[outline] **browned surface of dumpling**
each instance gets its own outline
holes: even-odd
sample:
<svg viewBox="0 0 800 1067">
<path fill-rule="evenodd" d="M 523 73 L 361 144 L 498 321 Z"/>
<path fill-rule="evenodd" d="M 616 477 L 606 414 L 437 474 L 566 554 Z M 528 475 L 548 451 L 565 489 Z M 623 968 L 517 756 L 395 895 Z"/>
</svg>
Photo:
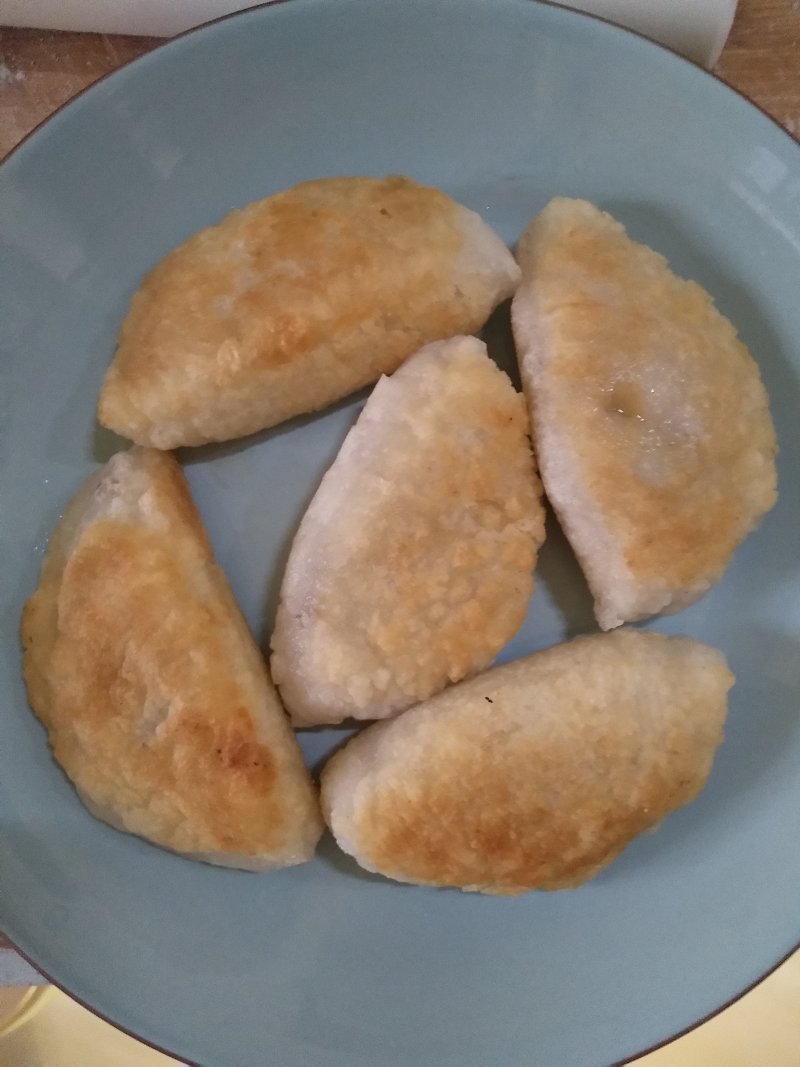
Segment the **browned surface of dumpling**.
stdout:
<svg viewBox="0 0 800 1067">
<path fill-rule="evenodd" d="M 594 592 L 597 619 L 604 629 L 660 611 L 675 611 L 697 599 L 720 578 L 735 548 L 776 501 L 775 434 L 758 368 L 733 328 L 699 284 L 676 277 L 659 254 L 631 240 L 619 223 L 584 200 L 554 199 L 526 230 L 518 249 L 524 279 L 513 301 L 512 319 L 523 382 L 531 409 L 535 446 L 545 488 Z"/>
<path fill-rule="evenodd" d="M 99 401 L 100 423 L 139 443 L 168 448 L 238 437 L 325 406 L 388 373 L 426 342 L 479 329 L 495 306 L 513 292 L 520 274 L 512 255 L 480 217 L 439 192 L 402 177 L 385 178 L 330 178 L 310 181 L 231 213 L 219 224 L 196 234 L 169 254 L 148 274 L 131 304 Z"/>
<path fill-rule="evenodd" d="M 486 666 L 523 623 L 533 588 L 533 571 L 544 532 L 544 507 L 530 447 L 525 401 L 475 337 L 459 337 L 425 346 L 390 377 L 380 380 L 302 519 L 286 568 L 272 642 L 272 673 L 296 726 L 338 722 L 348 717 L 383 718 Z"/>
<path fill-rule="evenodd" d="M 182 853 L 217 864 L 257 869 L 289 865 L 310 859 L 322 828 L 317 798 L 297 744 L 261 658 L 222 572 L 213 562 L 211 548 L 179 467 L 170 454 L 136 448 L 115 456 L 84 485 L 68 507 L 45 556 L 39 587 L 26 605 L 22 626 L 25 676 L 32 708 L 47 727 L 54 755 L 94 814 L 115 826 Z"/>
<path fill-rule="evenodd" d="M 400 881 L 505 894 L 570 887 L 589 879 L 615 858 L 636 835 L 657 825 L 668 813 L 692 800 L 704 785 L 721 740 L 732 676 L 720 652 L 691 639 L 624 630 L 577 639 L 495 669 L 448 689 L 389 722 L 370 726 L 331 758 L 322 773 L 322 810 L 340 846 L 366 868 Z"/>
</svg>

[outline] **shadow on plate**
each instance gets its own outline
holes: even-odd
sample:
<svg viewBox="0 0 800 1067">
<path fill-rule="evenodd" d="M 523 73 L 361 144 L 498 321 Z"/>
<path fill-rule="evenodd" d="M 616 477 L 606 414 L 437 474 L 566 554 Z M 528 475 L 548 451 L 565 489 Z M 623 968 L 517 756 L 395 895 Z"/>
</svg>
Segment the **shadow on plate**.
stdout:
<svg viewBox="0 0 800 1067">
<path fill-rule="evenodd" d="M 126 451 L 132 446 L 132 442 L 95 422 L 92 439 L 91 457 L 99 464 L 104 464 L 115 454 L 122 451 Z"/>
<path fill-rule="evenodd" d="M 539 555 L 535 577 L 536 582 L 544 585 L 564 622 L 564 641 L 582 634 L 598 630 L 593 609 L 593 599 L 585 578 L 578 562 L 552 508 L 548 504 L 546 518 L 546 538 Z"/>
<path fill-rule="evenodd" d="M 371 725 L 372 721 L 363 722 L 351 718 L 340 724 L 300 728 L 296 735 L 302 747 L 307 764 L 314 778 L 318 780 L 323 768 L 330 758 L 344 747 L 350 739 L 362 730 Z"/>
<path fill-rule="evenodd" d="M 353 858 L 342 851 L 336 843 L 330 831 L 326 831 L 317 847 L 316 859 L 327 867 L 331 868 L 338 873 L 364 881 L 389 886 L 398 884 L 380 875 L 369 872 L 359 866 Z"/>
<path fill-rule="evenodd" d="M 487 346 L 489 354 L 501 369 L 507 374 L 518 391 L 522 389 L 511 325 L 510 313 L 511 301 L 509 300 L 499 305 L 492 314 L 480 332 L 480 336 Z"/>
<path fill-rule="evenodd" d="M 330 415 L 338 412 L 354 403 L 362 406 L 371 391 L 371 386 L 352 393 L 338 401 L 317 411 L 299 415 L 273 426 L 243 437 L 191 447 L 184 447 L 179 450 L 179 458 L 182 464 L 189 465 L 199 462 L 206 462 L 227 457 L 278 438 L 284 434 L 300 431 L 321 417 Z M 353 417 L 353 423 L 360 413 L 360 408 Z M 334 461 L 331 455 L 330 462 Z"/>
</svg>

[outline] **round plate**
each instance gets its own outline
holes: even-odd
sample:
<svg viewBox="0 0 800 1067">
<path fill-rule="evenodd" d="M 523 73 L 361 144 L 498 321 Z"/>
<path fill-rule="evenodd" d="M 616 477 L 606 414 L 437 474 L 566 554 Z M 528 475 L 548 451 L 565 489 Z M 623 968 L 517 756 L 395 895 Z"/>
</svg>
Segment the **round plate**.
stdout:
<svg viewBox="0 0 800 1067">
<path fill-rule="evenodd" d="M 2 925 L 26 954 L 73 994 L 129 1030 L 185 1058 L 209 1064 L 364 1065 L 606 1064 L 662 1041 L 736 995 L 794 947 L 800 935 L 800 732 L 799 443 L 800 171 L 798 146 L 763 114 L 699 69 L 634 35 L 576 13 L 520 0 L 296 0 L 222 21 L 169 43 L 100 83 L 61 112 L 13 155 L 2 171 L 2 363 L 3 664 L 0 779 Z M 738 552 L 722 583 L 692 609 L 651 625 L 707 640 L 725 650 L 737 675 L 726 738 L 705 793 L 580 890 L 501 899 L 403 886 L 363 874 L 326 839 L 313 863 L 262 877 L 195 864 L 110 829 L 89 816 L 49 754 L 44 733 L 27 708 L 16 635 L 21 605 L 34 588 L 45 542 L 67 500 L 90 470 L 124 443 L 97 429 L 93 408 L 127 303 L 145 271 L 175 244 L 236 206 L 316 175 L 393 172 L 439 186 L 486 218 L 510 242 L 556 193 L 593 199 L 710 290 L 758 359 L 771 395 L 781 443 L 781 502 Z M 187 453 L 182 459 L 222 563 L 257 634 L 269 629 L 287 545 L 312 492 L 363 402 L 363 397 L 254 438 Z M 593 626 L 581 576 L 555 530 L 550 533 L 527 623 L 501 657 L 512 658 Z M 342 734 L 332 729 L 302 738 L 314 767 Z M 502 314 L 488 330 L 498 359 L 511 358 Z"/>
</svg>

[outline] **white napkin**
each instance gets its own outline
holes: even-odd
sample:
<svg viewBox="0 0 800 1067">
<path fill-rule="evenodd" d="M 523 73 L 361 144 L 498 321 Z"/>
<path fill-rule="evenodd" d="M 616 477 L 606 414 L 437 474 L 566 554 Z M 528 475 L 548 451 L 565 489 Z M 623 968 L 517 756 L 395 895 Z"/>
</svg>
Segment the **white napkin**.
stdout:
<svg viewBox="0 0 800 1067">
<path fill-rule="evenodd" d="M 160 36 L 171 36 L 213 18 L 246 7 L 255 6 L 256 0 L 109 0 L 0 0 L 0 24 L 55 29 Z M 709 67 L 716 62 L 730 30 L 736 7 L 736 0 L 561 0 L 564 5 L 597 14 L 642 33 Z"/>
</svg>

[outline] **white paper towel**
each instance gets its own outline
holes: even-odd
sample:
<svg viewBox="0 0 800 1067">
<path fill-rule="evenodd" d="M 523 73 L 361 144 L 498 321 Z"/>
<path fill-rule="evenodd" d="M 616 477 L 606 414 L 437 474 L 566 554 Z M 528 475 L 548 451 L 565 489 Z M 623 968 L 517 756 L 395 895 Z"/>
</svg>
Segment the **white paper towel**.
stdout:
<svg viewBox="0 0 800 1067">
<path fill-rule="evenodd" d="M 256 0 L 110 0 L 0 0 L 0 24 L 55 29 L 158 36 L 171 36 L 213 18 L 244 8 L 256 5 Z M 594 13 L 636 30 L 707 66 L 712 66 L 717 60 L 730 30 L 737 0 L 562 0 L 564 5 Z"/>
</svg>

